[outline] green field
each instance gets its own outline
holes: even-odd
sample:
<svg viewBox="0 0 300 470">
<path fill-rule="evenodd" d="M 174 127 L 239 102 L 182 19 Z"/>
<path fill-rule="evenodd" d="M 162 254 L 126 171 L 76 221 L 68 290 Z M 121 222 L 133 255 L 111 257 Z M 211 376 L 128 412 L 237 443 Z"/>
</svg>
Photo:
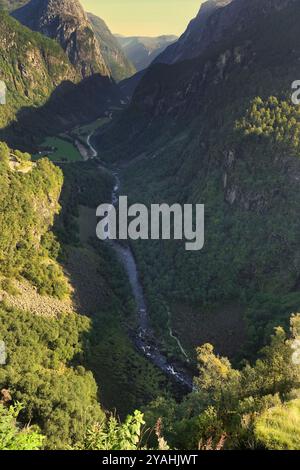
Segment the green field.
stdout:
<svg viewBox="0 0 300 470">
<path fill-rule="evenodd" d="M 62 134 L 56 137 L 50 137 L 46 138 L 40 149 L 42 152 L 33 156 L 35 160 L 43 157 L 47 157 L 54 162 L 62 162 L 60 161 L 72 162 L 81 161 L 83 158 L 79 151 L 72 141 L 78 140 L 80 143 L 84 144 L 88 136 L 95 131 L 111 121 L 110 117 L 103 117 L 84 126 L 78 126 L 71 131 L 69 135 Z M 53 150 L 47 150 L 49 149 L 55 149 Z"/>
<path fill-rule="evenodd" d="M 71 141 L 69 141 L 62 137 L 48 137 L 44 142 L 42 148 L 52 148 L 56 149 L 52 152 L 47 153 L 47 151 L 44 152 L 43 156 L 47 156 L 51 161 L 79 161 L 83 159 L 79 151 Z M 39 155 L 35 155 L 35 159 L 41 156 Z"/>
</svg>

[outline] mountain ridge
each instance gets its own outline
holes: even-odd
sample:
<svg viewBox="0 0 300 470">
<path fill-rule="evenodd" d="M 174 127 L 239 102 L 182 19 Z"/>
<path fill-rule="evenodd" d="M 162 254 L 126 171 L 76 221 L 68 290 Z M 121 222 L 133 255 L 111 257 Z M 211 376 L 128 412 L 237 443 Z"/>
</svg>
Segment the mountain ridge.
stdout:
<svg viewBox="0 0 300 470">
<path fill-rule="evenodd" d="M 155 62 L 165 63 L 170 64 L 187 59 L 193 58 L 200 54 L 199 47 L 203 50 L 204 48 L 201 43 L 202 41 L 202 32 L 211 17 L 218 9 L 226 7 L 229 4 L 235 0 L 208 0 L 201 4 L 200 9 L 196 17 L 190 21 L 185 31 L 176 43 L 172 44 L 155 59 Z"/>
<path fill-rule="evenodd" d="M 111 72 L 112 77 L 118 82 L 131 76 L 137 71 L 134 66 L 126 56 L 117 40 L 108 27 L 104 20 L 98 16 L 92 13 L 86 13 L 92 25 L 100 46 L 101 51 L 105 61 Z"/>
</svg>

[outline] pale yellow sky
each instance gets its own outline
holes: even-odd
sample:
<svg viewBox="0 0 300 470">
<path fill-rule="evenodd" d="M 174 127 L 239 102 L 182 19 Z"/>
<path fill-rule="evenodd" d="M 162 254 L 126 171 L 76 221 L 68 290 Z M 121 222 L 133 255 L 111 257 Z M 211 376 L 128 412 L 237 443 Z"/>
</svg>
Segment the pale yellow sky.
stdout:
<svg viewBox="0 0 300 470">
<path fill-rule="evenodd" d="M 92 12 L 105 20 L 112 32 L 128 36 L 136 35 L 143 36 L 156 36 L 166 34 L 172 34 L 181 35 L 184 31 L 188 23 L 197 13 L 200 7 L 202 0 L 80 0 L 86 11 Z"/>
</svg>

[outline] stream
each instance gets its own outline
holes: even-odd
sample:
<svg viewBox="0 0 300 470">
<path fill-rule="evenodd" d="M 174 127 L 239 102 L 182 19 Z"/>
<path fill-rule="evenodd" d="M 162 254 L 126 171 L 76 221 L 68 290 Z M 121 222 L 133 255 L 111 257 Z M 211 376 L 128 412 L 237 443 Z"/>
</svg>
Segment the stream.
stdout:
<svg viewBox="0 0 300 470">
<path fill-rule="evenodd" d="M 160 350 L 150 325 L 146 302 L 142 285 L 139 277 L 137 265 L 131 247 L 122 245 L 117 241 L 110 240 L 109 242 L 117 255 L 127 274 L 135 301 L 137 308 L 139 325 L 133 339 L 135 345 L 138 350 L 166 375 L 174 381 L 189 391 L 193 390 L 193 382 L 192 375 L 178 366 L 176 363 L 166 357 Z M 113 171 L 103 165 L 102 168 L 109 170 L 114 177 L 115 181 L 114 187 L 112 193 L 112 204 L 116 206 L 118 202 L 121 183 L 120 180 L 118 170 Z M 87 144 L 91 153 L 91 157 L 98 157 L 98 152 L 92 145 L 91 140 L 93 132 L 87 138 Z M 179 339 L 175 337 L 169 325 L 169 331 L 171 338 L 175 340 L 184 356 L 187 358 L 187 355 L 181 345 Z"/>
</svg>

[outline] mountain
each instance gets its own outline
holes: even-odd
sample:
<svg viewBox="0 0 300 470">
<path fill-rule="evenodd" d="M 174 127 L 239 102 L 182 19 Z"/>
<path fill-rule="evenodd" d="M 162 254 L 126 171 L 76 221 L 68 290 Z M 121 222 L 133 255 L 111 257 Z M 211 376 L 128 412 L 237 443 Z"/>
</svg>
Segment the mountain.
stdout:
<svg viewBox="0 0 300 470">
<path fill-rule="evenodd" d="M 100 18 L 91 13 L 87 13 L 89 20 L 93 27 L 96 37 L 98 40 L 103 57 L 111 72 L 112 77 L 118 82 L 131 76 L 137 71 L 134 66 L 126 56 L 116 38 L 111 32 L 105 22 Z"/>
<path fill-rule="evenodd" d="M 213 31 L 213 24 L 212 27 L 212 31 L 207 27 L 211 16 L 219 9 L 224 7 L 234 0 L 209 0 L 201 5 L 198 15 L 190 22 L 185 32 L 177 41 L 173 42 L 157 55 L 149 65 L 159 63 L 171 64 L 196 57 L 202 53 L 210 42 Z M 130 100 L 136 88 L 145 72 L 137 74 L 121 83 L 121 88 L 124 95 Z"/>
<path fill-rule="evenodd" d="M 167 47 L 172 43 L 177 40 L 177 36 L 171 35 L 167 36 L 167 35 L 154 38 L 150 37 L 125 37 L 117 35 L 117 39 L 121 45 L 122 48 L 125 54 L 128 58 L 134 65 L 138 72 L 148 67 L 155 58 Z"/>
<path fill-rule="evenodd" d="M 211 38 L 214 33 L 213 29 L 214 27 L 212 16 L 217 10 L 225 7 L 234 0 L 208 0 L 201 5 L 198 15 L 191 21 L 183 35 L 179 38 L 177 42 L 171 45 L 157 57 L 156 62 L 167 63 L 169 64 L 196 57 L 201 54 L 211 42 Z M 222 32 L 219 32 L 219 38 Z"/>
<path fill-rule="evenodd" d="M 211 33 L 205 34 L 208 21 L 215 11 L 228 5 L 233 0 L 209 0 L 201 5 L 199 13 L 189 24 L 183 35 L 176 41 L 169 45 L 155 57 L 152 57 L 153 62 L 147 65 L 159 63 L 171 64 L 198 56 L 210 42 Z M 146 72 L 142 71 L 123 81 L 120 86 L 123 94 L 130 100 L 141 79 Z"/>
<path fill-rule="evenodd" d="M 0 139 L 8 141 L 12 146 L 31 150 L 35 149 L 36 141 L 48 135 L 54 135 L 81 123 L 90 121 L 99 117 L 110 103 L 120 103 L 120 95 L 117 87 L 108 76 L 97 74 L 82 80 L 81 75 L 73 65 L 63 50 L 57 42 L 38 33 L 33 32 L 2 11 L 0 15 L 0 80 L 5 82 L 7 90 L 6 105 L 0 106 Z"/>
<path fill-rule="evenodd" d="M 173 64 L 155 64 L 146 72 L 134 94 L 131 105 L 124 115 L 107 134 L 100 133 L 97 138 L 103 157 L 109 160 L 126 160 L 123 189 L 129 198 L 149 205 L 158 201 L 173 203 L 204 203 L 206 207 L 206 241 L 203 251 L 188 253 L 179 242 L 140 241 L 135 248 L 138 263 L 143 266 L 141 275 L 150 299 L 169 299 L 170 310 L 184 345 L 192 351 L 197 344 L 210 341 L 217 345 L 217 352 L 236 357 L 243 349 L 243 357 L 257 351 L 275 325 L 286 321 L 291 312 L 298 311 L 300 304 L 299 280 L 300 266 L 298 207 L 300 203 L 299 178 L 300 172 L 299 109 L 291 103 L 291 85 L 297 75 L 300 52 L 300 2 L 296 0 L 236 0 L 213 12 L 201 36 L 206 45 L 198 57 Z M 165 309 L 159 309 L 157 300 L 152 306 L 152 318 L 159 336 L 163 317 L 167 321 Z M 214 322 L 213 342 L 207 326 L 207 334 L 203 334 L 203 323 L 215 316 L 219 319 Z M 232 331 L 224 339 L 224 328 Z"/>
<path fill-rule="evenodd" d="M 104 76 L 109 76 L 110 72 L 101 53 L 100 48 L 91 24 L 87 16 L 78 0 L 31 0 L 30 2 L 17 10 L 13 11 L 12 16 L 33 31 L 37 31 L 53 39 L 57 40 L 67 54 L 71 62 L 83 78 L 99 73 Z"/>
<path fill-rule="evenodd" d="M 77 83 L 80 79 L 79 75 L 59 45 L 55 42 L 38 34 L 32 32 L 23 26 L 4 12 L 0 12 L 0 44 L 1 48 L 0 65 L 0 78 L 5 82 L 7 89 L 7 106 L 0 106 L 0 126 L 3 127 L 7 125 L 14 119 L 17 112 L 24 107 L 43 105 L 48 99 L 50 95 L 62 82 L 67 81 Z M 18 56 L 14 55 L 16 50 L 18 50 Z"/>
</svg>

